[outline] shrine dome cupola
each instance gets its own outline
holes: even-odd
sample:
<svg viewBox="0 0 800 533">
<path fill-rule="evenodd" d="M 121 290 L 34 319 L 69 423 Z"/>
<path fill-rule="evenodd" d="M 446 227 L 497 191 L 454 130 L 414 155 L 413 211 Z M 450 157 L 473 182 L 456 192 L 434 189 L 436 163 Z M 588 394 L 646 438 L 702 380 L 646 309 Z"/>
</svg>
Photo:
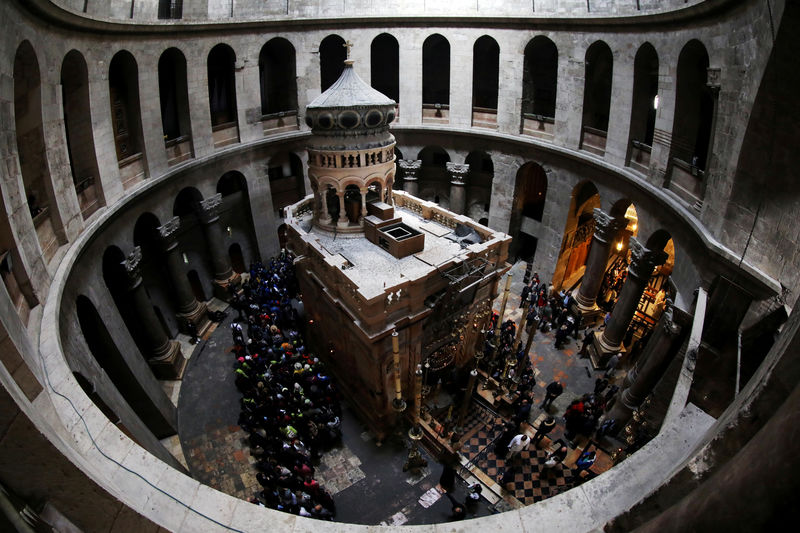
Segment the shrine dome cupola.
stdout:
<svg viewBox="0 0 800 533">
<path fill-rule="evenodd" d="M 305 119 L 313 134 L 308 145 L 308 174 L 314 194 L 314 225 L 320 229 L 348 233 L 363 233 L 363 220 L 367 213 L 367 203 L 392 204 L 391 191 L 396 170 L 394 154 L 395 140 L 388 127 L 396 115 L 396 102 L 368 85 L 355 72 L 352 60 L 346 59 L 340 78 L 307 106 Z"/>
</svg>

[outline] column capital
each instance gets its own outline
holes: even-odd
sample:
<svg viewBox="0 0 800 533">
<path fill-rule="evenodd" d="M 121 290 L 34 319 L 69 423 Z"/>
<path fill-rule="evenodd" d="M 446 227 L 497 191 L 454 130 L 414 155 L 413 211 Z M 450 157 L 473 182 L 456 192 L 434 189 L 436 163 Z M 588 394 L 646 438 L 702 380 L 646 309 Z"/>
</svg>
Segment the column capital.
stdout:
<svg viewBox="0 0 800 533">
<path fill-rule="evenodd" d="M 613 217 L 599 208 L 593 209 L 593 215 L 595 222 L 594 238 L 604 243 L 609 243 L 613 241 L 617 235 L 619 231 L 627 226 L 627 221 L 624 217 L 620 218 Z"/>
<path fill-rule="evenodd" d="M 420 170 L 422 161 L 420 160 L 401 159 L 397 161 L 397 164 L 403 172 L 403 178 L 406 180 L 417 180 L 417 174 Z"/>
<path fill-rule="evenodd" d="M 681 327 L 674 322 L 673 313 L 673 300 L 667 297 L 660 322 L 660 326 L 669 337 L 674 337 L 681 331 Z"/>
<path fill-rule="evenodd" d="M 446 170 L 450 173 L 451 179 L 451 184 L 456 185 L 464 185 L 464 177 L 468 174 L 470 166 L 469 164 L 459 164 L 450 162 L 446 162 Z"/>
<path fill-rule="evenodd" d="M 140 266 L 142 258 L 142 251 L 140 246 L 136 246 L 122 263 L 125 269 L 130 284 L 130 288 L 135 288 L 141 281 L 141 277 Z"/>
<path fill-rule="evenodd" d="M 199 202 L 200 216 L 202 222 L 207 224 L 216 221 L 218 217 L 217 209 L 222 202 L 222 196 L 220 192 Z"/>
<path fill-rule="evenodd" d="M 171 249 L 175 242 L 175 236 L 180 226 L 180 218 L 177 215 L 157 228 L 163 246 L 167 249 Z"/>
<path fill-rule="evenodd" d="M 648 249 L 635 238 L 631 237 L 629 240 L 629 247 L 631 251 L 631 262 L 629 268 L 630 274 L 644 280 L 649 279 L 655 267 L 664 264 L 669 255 L 662 250 L 652 250 Z"/>
</svg>

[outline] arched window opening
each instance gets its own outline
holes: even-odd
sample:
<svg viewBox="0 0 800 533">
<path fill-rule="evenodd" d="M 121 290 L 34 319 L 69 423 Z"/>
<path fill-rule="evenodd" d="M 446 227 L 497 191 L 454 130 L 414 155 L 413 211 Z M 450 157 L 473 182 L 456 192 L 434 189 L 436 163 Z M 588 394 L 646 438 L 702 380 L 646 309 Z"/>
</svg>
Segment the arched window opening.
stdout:
<svg viewBox="0 0 800 533">
<path fill-rule="evenodd" d="M 397 116 L 399 116 L 399 45 L 397 40 L 394 36 L 384 33 L 379 35 L 372 41 L 370 52 L 371 76 L 371 83 L 372 87 L 384 94 L 398 103 L 398 112 Z"/>
<path fill-rule="evenodd" d="M 658 77 L 659 63 L 657 54 L 651 43 L 644 43 L 637 52 L 634 63 L 633 99 L 632 104 L 630 130 L 630 140 L 628 148 L 627 163 L 631 167 L 644 173 L 648 171 L 658 103 Z"/>
<path fill-rule="evenodd" d="M 472 125 L 478 127 L 497 128 L 498 87 L 499 77 L 499 55 L 500 51 L 498 43 L 492 38 L 488 36 L 482 36 L 475 43 L 473 47 L 472 111 Z"/>
<path fill-rule="evenodd" d="M 182 8 L 183 0 L 158 0 L 158 19 L 182 19 Z"/>
<path fill-rule="evenodd" d="M 521 166 L 517 173 L 515 181 L 515 189 L 509 225 L 509 233 L 515 239 L 512 243 L 512 253 L 516 256 L 527 260 L 532 258 L 535 253 L 538 225 L 533 222 L 542 222 L 546 198 L 547 188 L 547 175 L 544 169 L 538 163 L 528 162 Z"/>
<path fill-rule="evenodd" d="M 262 47 L 259 57 L 259 72 L 261 96 L 261 108 L 263 128 L 265 133 L 274 133 L 298 129 L 297 108 L 296 58 L 294 46 L 287 40 L 277 37 L 270 40 Z"/>
<path fill-rule="evenodd" d="M 14 62 L 14 105 L 15 127 L 19 164 L 29 211 L 35 228 L 39 244 L 46 262 L 53 258 L 59 245 L 67 242 L 59 214 L 48 165 L 44 155 L 46 151 L 42 118 L 42 105 L 41 84 L 38 60 L 32 46 L 28 41 L 24 41 L 17 50 Z"/>
<path fill-rule="evenodd" d="M 239 142 L 239 137 L 235 81 L 235 67 L 236 57 L 232 48 L 224 44 L 217 44 L 209 53 L 207 62 L 209 101 L 211 116 L 212 133 L 215 149 L 220 147 Z"/>
<path fill-rule="evenodd" d="M 100 182 L 92 129 L 92 122 L 89 95 L 88 69 L 84 58 L 78 51 L 72 50 L 66 55 L 62 64 L 60 80 L 61 82 L 66 144 L 72 177 L 82 216 L 85 220 L 105 203 Z"/>
<path fill-rule="evenodd" d="M 422 87 L 422 101 L 423 105 L 422 116 L 422 123 L 434 123 L 445 124 L 449 123 L 450 68 L 450 45 L 446 38 L 438 34 L 427 37 L 423 44 Z"/>
<path fill-rule="evenodd" d="M 608 128 L 612 83 L 613 56 L 609 47 L 604 41 L 597 41 L 590 46 L 585 55 L 585 78 L 583 108 L 583 122 L 580 148 L 600 156 L 604 156 Z"/>
<path fill-rule="evenodd" d="M 328 36 L 321 41 L 319 49 L 321 82 L 321 91 L 323 92 L 329 88 L 342 74 L 344 67 L 344 62 L 347 58 L 347 50 L 345 47 L 345 40 L 336 34 Z"/>
<path fill-rule="evenodd" d="M 111 103 L 112 123 L 117 156 L 123 188 L 129 188 L 147 177 L 146 158 L 143 157 L 144 146 L 141 119 L 138 77 L 138 68 L 134 57 L 128 52 L 123 50 L 114 55 L 109 67 L 109 87 Z"/>
<path fill-rule="evenodd" d="M 187 70 L 185 57 L 177 48 L 170 48 L 161 55 L 158 65 L 159 87 L 162 123 L 165 145 L 169 165 L 173 165 L 189 159 L 194 155 L 191 140 L 191 128 L 188 99 Z"/>
<path fill-rule="evenodd" d="M 667 186 L 688 204 L 699 209 L 704 197 L 704 183 L 712 134 L 712 127 L 716 104 L 716 95 L 708 83 L 709 59 L 706 49 L 700 41 L 692 40 L 684 46 L 678 60 L 676 87 L 676 102 L 671 144 Z"/>
<path fill-rule="evenodd" d="M 554 121 L 556 105 L 558 69 L 558 51 L 556 46 L 549 38 L 542 36 L 537 36 L 529 42 L 525 49 L 524 56 L 522 114 L 523 112 L 522 133 L 552 140 L 554 129 Z"/>
</svg>

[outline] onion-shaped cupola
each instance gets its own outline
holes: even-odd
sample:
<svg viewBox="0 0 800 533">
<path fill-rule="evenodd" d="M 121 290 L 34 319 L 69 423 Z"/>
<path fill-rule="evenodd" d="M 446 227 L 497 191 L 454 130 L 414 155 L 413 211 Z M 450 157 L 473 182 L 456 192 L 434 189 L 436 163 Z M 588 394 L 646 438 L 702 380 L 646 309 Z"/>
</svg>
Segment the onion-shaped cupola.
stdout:
<svg viewBox="0 0 800 533">
<path fill-rule="evenodd" d="M 363 233 L 363 219 L 367 214 L 367 205 L 376 202 L 392 205 L 391 192 L 395 174 L 394 137 L 389 131 L 389 125 L 396 116 L 396 102 L 368 85 L 355 72 L 352 60 L 346 59 L 342 74 L 336 82 L 307 106 L 305 119 L 313 134 L 308 147 L 308 174 L 315 197 L 314 225 L 321 229 L 346 233 Z"/>
</svg>

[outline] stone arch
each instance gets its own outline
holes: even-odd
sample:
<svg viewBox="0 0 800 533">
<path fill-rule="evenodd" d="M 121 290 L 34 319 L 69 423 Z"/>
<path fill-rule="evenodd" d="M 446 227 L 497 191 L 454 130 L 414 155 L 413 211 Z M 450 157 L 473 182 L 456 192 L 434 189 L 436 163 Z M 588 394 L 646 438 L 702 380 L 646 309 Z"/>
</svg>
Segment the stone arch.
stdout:
<svg viewBox="0 0 800 533">
<path fill-rule="evenodd" d="M 265 43 L 261 49 L 259 56 L 259 73 L 262 116 L 270 115 L 278 113 L 297 112 L 296 52 L 294 47 L 287 39 L 280 37 L 274 37 Z"/>
<path fill-rule="evenodd" d="M 189 107 L 187 65 L 185 56 L 178 48 L 172 47 L 164 51 L 161 55 L 158 62 L 158 78 L 162 126 L 165 144 L 168 154 L 168 164 L 173 165 L 193 157 L 193 150 L 191 138 L 191 121 Z"/>
<path fill-rule="evenodd" d="M 173 204 L 173 216 L 184 217 L 196 214 L 197 204 L 203 200 L 203 197 L 199 190 L 192 186 L 183 188 L 177 195 Z"/>
<path fill-rule="evenodd" d="M 466 155 L 465 163 L 469 165 L 469 174 L 466 186 L 466 200 L 465 213 L 471 218 L 475 220 L 489 216 L 489 210 L 491 195 L 492 184 L 494 177 L 494 164 L 491 155 L 483 151 L 477 150 Z"/>
<path fill-rule="evenodd" d="M 653 141 L 658 100 L 658 85 L 659 59 L 656 51 L 651 43 L 645 42 L 639 47 L 634 60 L 633 96 L 631 112 L 629 140 L 627 150 L 626 164 L 642 172 L 647 172 L 649 167 L 650 153 Z"/>
<path fill-rule="evenodd" d="M 381 33 L 372 40 L 370 48 L 371 80 L 371 86 L 399 104 L 399 44 L 395 37 L 387 33 Z"/>
<path fill-rule="evenodd" d="M 604 155 L 609 121 L 613 67 L 613 57 L 610 47 L 604 41 L 598 40 L 588 48 L 585 57 L 585 78 L 583 104 L 582 131 L 580 148 L 599 155 Z"/>
<path fill-rule="evenodd" d="M 554 42 L 547 37 L 539 35 L 529 41 L 524 50 L 523 77 L 523 92 L 522 111 L 524 115 L 538 115 L 537 121 L 542 122 L 542 118 L 554 119 L 555 114 L 557 95 L 558 60 L 558 49 Z M 546 123 L 552 124 L 551 120 Z"/>
<path fill-rule="evenodd" d="M 422 50 L 422 122 L 449 123 L 450 81 L 450 45 L 447 39 L 439 34 L 432 34 L 424 40 Z"/>
<path fill-rule="evenodd" d="M 127 189 L 147 177 L 146 157 L 144 157 L 144 145 L 140 103 L 138 72 L 138 65 L 133 55 L 125 50 L 121 50 L 115 54 L 110 63 L 108 74 L 113 131 L 117 156 L 123 188 Z"/>
<path fill-rule="evenodd" d="M 530 221 L 541 222 L 545 205 L 548 181 L 545 169 L 538 162 L 527 162 L 518 169 L 516 176 L 514 194 L 509 227 L 509 232 L 514 239 L 512 243 L 512 254 L 529 261 L 535 256 L 538 240 L 534 234 L 536 226 Z"/>
<path fill-rule="evenodd" d="M 269 158 L 268 171 L 273 208 L 278 211 L 301 200 L 306 195 L 302 161 L 294 152 L 280 152 Z"/>
<path fill-rule="evenodd" d="M 319 50 L 321 89 L 322 92 L 326 91 L 342 74 L 344 67 L 344 62 L 347 58 L 347 50 L 344 45 L 346 44 L 344 39 L 340 35 L 333 34 L 324 38 L 319 45 Z"/>
<path fill-rule="evenodd" d="M 713 90 L 708 85 L 709 57 L 705 46 L 698 39 L 693 39 L 684 46 L 679 56 L 677 68 L 675 110 L 666 185 L 691 206 L 695 206 L 704 199 L 705 181 L 705 174 L 708 168 L 716 103 L 716 97 Z"/>
<path fill-rule="evenodd" d="M 43 155 L 47 153 L 45 142 L 42 106 L 41 80 L 38 59 L 31 43 L 25 39 L 18 47 L 14 59 L 13 81 L 14 95 L 14 115 L 18 160 L 28 208 L 45 262 L 49 262 L 54 256 L 59 246 L 67 241 L 47 160 Z"/>
<path fill-rule="evenodd" d="M 573 188 L 570 205 L 565 226 L 561 247 L 553 277 L 553 284 L 556 289 L 573 287 L 582 274 L 594 231 L 593 209 L 601 207 L 601 199 L 597 187 L 590 180 L 583 180 Z"/>
<path fill-rule="evenodd" d="M 215 147 L 222 147 L 239 141 L 237 101 L 235 75 L 236 54 L 228 44 L 220 43 L 213 47 L 208 54 L 207 63 L 209 105 L 213 138 Z"/>
<path fill-rule="evenodd" d="M 499 82 L 499 60 L 500 48 L 496 40 L 485 34 L 477 39 L 473 46 L 472 104 L 472 126 L 497 128 L 497 117 Z"/>
<path fill-rule="evenodd" d="M 66 143 L 71 173 L 82 216 L 85 220 L 100 207 L 106 204 L 100 179 L 92 129 L 92 120 L 89 91 L 88 69 L 84 56 L 78 51 L 73 49 L 66 54 L 62 62 L 60 77 Z"/>
<path fill-rule="evenodd" d="M 418 184 L 419 198 L 434 202 L 438 196 L 441 204 L 442 198 L 449 199 L 449 175 L 446 169 L 446 164 L 452 160 L 448 152 L 440 146 L 425 146 L 418 154 L 416 158 L 422 162 L 419 172 Z"/>
<path fill-rule="evenodd" d="M 238 254 L 234 257 L 239 261 L 239 266 L 248 264 L 247 258 L 253 260 L 259 257 L 256 239 L 255 225 L 253 220 L 248 181 L 245 175 L 241 171 L 234 170 L 227 172 L 221 176 L 217 183 L 216 192 L 222 194 L 222 204 L 219 209 L 219 222 L 226 231 L 229 239 L 234 240 L 229 246 L 229 252 L 234 244 L 239 246 Z M 230 259 L 235 258 L 228 253 Z"/>
</svg>

